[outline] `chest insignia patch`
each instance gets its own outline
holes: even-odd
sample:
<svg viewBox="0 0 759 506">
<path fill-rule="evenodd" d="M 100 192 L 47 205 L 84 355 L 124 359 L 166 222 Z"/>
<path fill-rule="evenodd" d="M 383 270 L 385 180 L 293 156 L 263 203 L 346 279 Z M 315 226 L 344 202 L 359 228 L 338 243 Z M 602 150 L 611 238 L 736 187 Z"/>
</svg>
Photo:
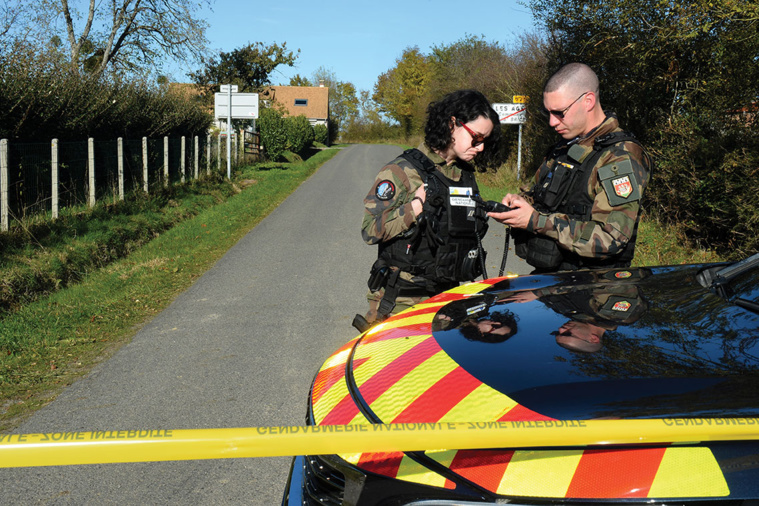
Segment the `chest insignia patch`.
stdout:
<svg viewBox="0 0 759 506">
<path fill-rule="evenodd" d="M 377 185 L 375 191 L 376 198 L 380 200 L 385 201 L 392 199 L 396 195 L 396 190 L 395 186 L 392 181 L 388 180 L 381 180 Z"/>
<path fill-rule="evenodd" d="M 613 311 L 625 312 L 629 311 L 631 307 L 631 303 L 627 301 L 619 301 L 614 304 L 612 308 Z"/>
</svg>

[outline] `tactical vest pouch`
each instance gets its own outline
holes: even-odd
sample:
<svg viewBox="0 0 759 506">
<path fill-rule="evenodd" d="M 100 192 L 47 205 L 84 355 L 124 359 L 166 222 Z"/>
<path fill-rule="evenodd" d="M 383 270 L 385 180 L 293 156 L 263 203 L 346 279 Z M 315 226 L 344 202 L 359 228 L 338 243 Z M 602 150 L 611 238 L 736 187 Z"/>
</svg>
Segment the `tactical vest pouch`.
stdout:
<svg viewBox="0 0 759 506">
<path fill-rule="evenodd" d="M 516 229 L 512 229 L 512 235 L 515 245 L 515 251 L 518 256 L 526 260 L 528 264 L 538 269 L 555 269 L 563 262 L 563 256 L 556 241 L 547 237 Z"/>
<path fill-rule="evenodd" d="M 476 225 L 476 207 L 474 202 L 469 196 L 472 192 L 472 188 L 466 188 L 469 194 L 458 193 L 454 193 L 460 190 L 466 190 L 463 188 L 457 188 L 451 187 L 451 192 L 447 197 L 448 225 L 449 223 L 448 231 L 451 237 L 473 236 L 473 231 Z"/>
<path fill-rule="evenodd" d="M 482 274 L 482 265 L 480 261 L 478 248 L 474 245 L 469 245 L 458 243 L 452 243 L 441 246 L 438 251 L 434 268 L 434 278 L 440 281 L 447 282 L 460 282 L 471 281 Z"/>
<path fill-rule="evenodd" d="M 483 257 L 480 260 L 480 252 L 478 248 L 474 247 L 468 251 L 468 253 L 464 256 L 458 271 L 456 281 L 471 281 L 483 274 L 482 270 L 482 266 L 486 258 L 486 253 L 483 248 L 482 253 Z"/>
<path fill-rule="evenodd" d="M 527 258 L 527 246 L 529 237 L 529 233 L 521 229 L 510 228 L 511 234 L 514 241 L 515 252 L 517 256 L 523 259 Z"/>
<path fill-rule="evenodd" d="M 548 185 L 542 193 L 542 202 L 548 209 L 553 210 L 559 205 L 565 195 L 569 185 L 565 183 L 569 181 L 570 169 L 560 163 L 554 171 Z"/>
</svg>

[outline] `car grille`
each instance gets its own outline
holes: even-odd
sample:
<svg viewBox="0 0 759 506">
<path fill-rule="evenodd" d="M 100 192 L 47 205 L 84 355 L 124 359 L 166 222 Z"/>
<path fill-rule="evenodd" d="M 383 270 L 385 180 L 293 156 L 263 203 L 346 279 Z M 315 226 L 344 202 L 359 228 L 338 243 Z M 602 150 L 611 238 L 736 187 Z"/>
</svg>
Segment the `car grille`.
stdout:
<svg viewBox="0 0 759 506">
<path fill-rule="evenodd" d="M 321 505 L 333 505 L 338 506 L 342 504 L 345 485 L 345 476 L 339 471 L 317 456 L 306 456 L 304 460 L 304 487 L 305 493 L 304 502 L 304 506 Z"/>
</svg>

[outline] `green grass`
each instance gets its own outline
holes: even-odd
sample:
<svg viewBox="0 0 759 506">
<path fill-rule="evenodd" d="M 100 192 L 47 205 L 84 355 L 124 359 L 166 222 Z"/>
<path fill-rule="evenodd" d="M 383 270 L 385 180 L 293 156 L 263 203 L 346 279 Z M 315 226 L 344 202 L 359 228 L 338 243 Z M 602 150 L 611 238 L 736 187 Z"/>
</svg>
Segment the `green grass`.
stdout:
<svg viewBox="0 0 759 506">
<path fill-rule="evenodd" d="M 61 390 L 108 356 L 136 333 L 141 326 L 166 307 L 180 293 L 186 289 L 232 246 L 276 207 L 323 163 L 336 154 L 338 150 L 324 150 L 304 162 L 269 165 L 262 168 L 249 167 L 234 175 L 238 194 L 231 190 L 227 196 L 218 195 L 214 204 L 187 215 L 122 257 L 93 268 L 68 286 L 13 308 L 0 321 L 0 430 L 11 428 L 36 409 L 48 402 Z M 97 239 L 87 234 L 80 243 L 61 239 L 61 247 L 87 251 Z M 36 253 L 43 255 L 56 247 L 52 242 L 45 248 L 37 248 Z M 34 260 L 35 249 L 26 250 L 27 260 Z M 176 202 L 172 206 L 181 207 L 182 203 Z"/>
</svg>

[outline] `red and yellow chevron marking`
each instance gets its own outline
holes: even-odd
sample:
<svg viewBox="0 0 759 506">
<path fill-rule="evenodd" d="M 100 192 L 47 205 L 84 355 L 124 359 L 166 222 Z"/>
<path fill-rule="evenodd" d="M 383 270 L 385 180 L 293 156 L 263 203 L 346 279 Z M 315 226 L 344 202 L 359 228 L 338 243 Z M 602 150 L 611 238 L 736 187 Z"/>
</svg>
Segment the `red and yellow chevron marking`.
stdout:
<svg viewBox="0 0 759 506">
<path fill-rule="evenodd" d="M 730 494 L 723 475 L 710 449 L 672 446 L 628 449 L 591 449 L 531 451 L 499 450 L 438 450 L 425 453 L 466 479 L 492 492 L 509 496 L 587 499 L 678 497 L 722 497 Z M 357 347 L 352 364 L 354 378 L 366 403 L 384 423 L 553 420 L 523 406 L 478 380 L 453 361 L 438 345 L 431 332 L 431 321 L 442 306 L 481 291 L 499 279 L 462 286 L 434 297 L 391 318 L 367 332 Z M 319 372 L 313 386 L 312 407 L 317 425 L 346 424 L 368 424 L 348 392 L 344 376 L 346 363 L 355 340 L 333 354 Z M 438 487 L 453 488 L 455 484 L 414 461 L 401 452 L 342 454 L 343 459 L 367 471 L 402 480 Z"/>
</svg>

